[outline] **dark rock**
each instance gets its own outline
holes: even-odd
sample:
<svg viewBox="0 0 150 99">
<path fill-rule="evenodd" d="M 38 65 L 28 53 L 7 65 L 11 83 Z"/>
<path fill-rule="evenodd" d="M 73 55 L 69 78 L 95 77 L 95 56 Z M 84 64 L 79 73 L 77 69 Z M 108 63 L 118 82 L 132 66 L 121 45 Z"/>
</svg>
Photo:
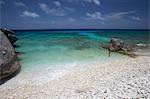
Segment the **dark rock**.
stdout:
<svg viewBox="0 0 150 99">
<path fill-rule="evenodd" d="M 118 51 L 122 49 L 124 47 L 124 43 L 123 40 L 115 38 L 112 38 L 110 41 L 110 46 L 112 51 L 115 50 L 113 51 Z"/>
<path fill-rule="evenodd" d="M 13 45 L 14 48 L 19 48 L 21 46 L 19 45 Z"/>
<path fill-rule="evenodd" d="M 133 54 L 133 47 L 128 45 L 129 46 L 125 46 L 124 42 L 120 39 L 114 38 L 112 38 L 109 43 L 110 44 L 102 45 L 101 46 L 101 47 L 107 49 L 109 51 L 109 55 L 110 57 L 110 52 L 116 52 L 122 54 L 127 55 L 131 57 L 135 57 L 136 56 L 134 52 Z"/>
<path fill-rule="evenodd" d="M 0 29 L 0 31 L 2 31 L 7 37 L 10 41 L 12 45 L 18 40 L 14 32 L 6 29 Z"/>
<path fill-rule="evenodd" d="M 4 55 L 8 52 L 6 50 L 2 50 L 2 55 Z"/>
<path fill-rule="evenodd" d="M 12 45 L 10 41 L 9 41 L 7 37 L 8 37 L 6 34 L 1 31 L 0 32 L 0 72 L 1 70 L 0 75 L 0 84 L 4 83 L 4 82 L 14 76 L 19 72 L 21 67 L 16 54 L 15 51 L 15 50 Z"/>
<path fill-rule="evenodd" d="M 8 37 L 11 43 L 13 44 L 18 40 L 16 36 L 17 35 L 12 34 L 8 34 Z"/>
<path fill-rule="evenodd" d="M 16 55 L 19 56 L 23 54 L 25 54 L 25 52 L 21 52 L 15 51 Z"/>
</svg>

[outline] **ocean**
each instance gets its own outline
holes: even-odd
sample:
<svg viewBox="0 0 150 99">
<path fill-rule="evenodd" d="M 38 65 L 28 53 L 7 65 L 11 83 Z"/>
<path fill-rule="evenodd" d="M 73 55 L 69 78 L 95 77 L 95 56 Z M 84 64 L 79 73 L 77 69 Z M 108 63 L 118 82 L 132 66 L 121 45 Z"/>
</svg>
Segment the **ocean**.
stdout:
<svg viewBox="0 0 150 99">
<path fill-rule="evenodd" d="M 47 68 L 54 70 L 55 69 L 69 69 L 71 68 L 80 66 L 85 63 L 97 61 L 102 63 L 113 59 L 115 59 L 114 60 L 128 57 L 117 53 L 112 53 L 110 58 L 109 56 L 108 58 L 108 51 L 100 47 L 101 44 L 104 44 L 109 42 L 111 38 L 115 37 L 118 38 L 123 39 L 126 44 L 133 45 L 141 43 L 144 44 L 148 44 L 150 43 L 149 38 L 149 31 L 147 30 L 15 30 L 17 36 L 19 40 L 16 43 L 17 47 L 16 46 L 16 50 L 20 52 L 19 59 L 21 63 L 22 69 L 22 71 L 26 71 L 33 70 L 33 71 L 40 70 Z"/>
</svg>

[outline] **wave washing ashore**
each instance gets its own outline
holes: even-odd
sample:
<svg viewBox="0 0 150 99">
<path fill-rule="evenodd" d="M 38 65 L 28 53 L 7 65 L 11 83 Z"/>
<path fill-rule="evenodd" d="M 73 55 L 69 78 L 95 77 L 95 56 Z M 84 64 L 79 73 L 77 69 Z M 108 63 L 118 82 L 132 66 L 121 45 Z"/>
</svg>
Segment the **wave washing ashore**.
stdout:
<svg viewBox="0 0 150 99">
<path fill-rule="evenodd" d="M 141 30 L 105 30 L 91 30 L 89 31 L 84 30 L 80 31 L 16 31 L 19 39 L 18 44 L 17 50 L 21 53 L 20 58 L 22 69 L 21 73 L 4 84 L 0 86 L 0 99 L 20 99 L 24 98 L 29 99 L 51 99 L 49 98 L 58 99 L 101 99 L 106 98 L 110 99 L 127 98 L 143 98 L 147 99 L 150 98 L 150 57 L 149 48 L 145 49 L 139 49 L 137 52 L 145 56 L 139 56 L 135 58 L 132 58 L 115 53 L 111 53 L 111 57 L 108 57 L 108 51 L 107 51 L 100 47 L 100 43 L 108 43 L 112 37 L 117 37 L 123 39 L 127 43 L 131 45 L 139 44 L 140 46 L 149 45 L 149 31 Z"/>
</svg>

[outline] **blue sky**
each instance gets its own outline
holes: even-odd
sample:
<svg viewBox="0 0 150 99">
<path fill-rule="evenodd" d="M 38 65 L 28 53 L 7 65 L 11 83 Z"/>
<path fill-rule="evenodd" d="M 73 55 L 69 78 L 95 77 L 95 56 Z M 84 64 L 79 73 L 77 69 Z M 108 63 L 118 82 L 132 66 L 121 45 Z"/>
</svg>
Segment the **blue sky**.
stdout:
<svg viewBox="0 0 150 99">
<path fill-rule="evenodd" d="M 150 22 L 149 17 L 149 4 L 150 4 L 149 0 L 0 0 L 0 5 L 1 9 L 0 11 L 1 15 L 0 19 L 1 27 L 3 27 L 11 29 L 147 29 L 149 28 L 148 23 Z"/>
</svg>

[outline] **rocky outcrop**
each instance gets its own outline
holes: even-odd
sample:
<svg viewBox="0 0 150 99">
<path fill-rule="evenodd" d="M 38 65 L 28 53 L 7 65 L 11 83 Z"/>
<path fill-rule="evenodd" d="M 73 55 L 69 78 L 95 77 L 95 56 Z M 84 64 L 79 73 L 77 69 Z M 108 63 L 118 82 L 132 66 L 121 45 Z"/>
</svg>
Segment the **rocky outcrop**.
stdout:
<svg viewBox="0 0 150 99">
<path fill-rule="evenodd" d="M 132 46 L 126 45 L 125 47 L 124 41 L 120 39 L 116 38 L 111 38 L 110 42 L 108 43 L 110 44 L 104 45 L 101 46 L 109 51 L 109 55 L 110 57 L 110 52 L 115 52 L 130 56 L 131 57 L 135 57 L 136 56 L 134 52 L 133 54 L 133 50 Z"/>
<path fill-rule="evenodd" d="M 124 47 L 124 43 L 123 40 L 115 38 L 112 38 L 110 41 L 110 46 L 112 51 L 116 51 L 120 50 Z"/>
<path fill-rule="evenodd" d="M 11 45 L 14 44 L 17 39 L 15 35 L 14 36 L 13 32 L 7 30 L 1 29 L 0 30 L 0 84 L 4 83 L 6 81 L 17 74 L 20 70 L 21 67 L 16 54 L 15 51 L 14 47 Z"/>
<path fill-rule="evenodd" d="M 13 46 L 14 44 L 17 40 L 18 40 L 14 32 L 6 29 L 0 29 L 0 31 L 2 31 L 7 37 L 10 41 Z"/>
</svg>

